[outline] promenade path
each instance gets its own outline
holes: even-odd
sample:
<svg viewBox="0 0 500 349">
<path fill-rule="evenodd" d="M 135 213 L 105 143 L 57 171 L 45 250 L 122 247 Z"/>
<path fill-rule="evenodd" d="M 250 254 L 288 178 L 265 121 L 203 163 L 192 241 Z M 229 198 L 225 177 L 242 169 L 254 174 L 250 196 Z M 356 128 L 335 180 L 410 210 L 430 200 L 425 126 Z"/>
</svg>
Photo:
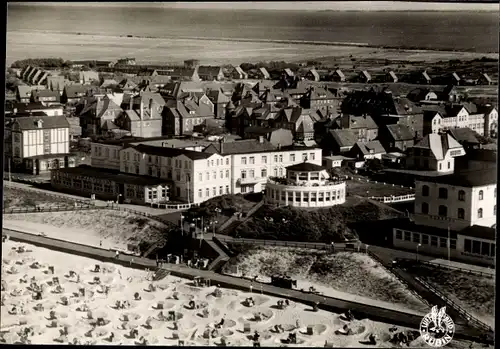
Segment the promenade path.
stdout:
<svg viewBox="0 0 500 349">
<path fill-rule="evenodd" d="M 346 299 L 331 298 L 290 289 L 285 289 L 240 278 L 217 274 L 211 271 L 189 268 L 183 265 L 168 264 L 161 267 L 173 275 L 190 279 L 199 276 L 211 280 L 213 284 L 223 287 L 250 291 L 251 285 L 254 291 L 277 297 L 284 298 L 311 305 L 318 302 L 320 308 L 331 311 L 341 312 L 349 309 L 355 313 L 373 320 L 418 329 L 422 318 L 423 314 L 409 310 L 405 312 L 381 307 L 369 304 L 365 304 Z M 117 260 L 113 251 L 98 248 L 40 236 L 18 231 L 3 229 L 3 234 L 9 235 L 12 240 L 19 241 L 68 253 L 72 253 L 86 257 L 138 268 L 153 268 L 157 266 L 154 260 L 123 255 Z M 470 340 L 477 340 L 481 333 L 477 330 L 457 324 L 455 337 Z M 134 264 L 130 263 L 131 258 L 134 258 Z"/>
</svg>

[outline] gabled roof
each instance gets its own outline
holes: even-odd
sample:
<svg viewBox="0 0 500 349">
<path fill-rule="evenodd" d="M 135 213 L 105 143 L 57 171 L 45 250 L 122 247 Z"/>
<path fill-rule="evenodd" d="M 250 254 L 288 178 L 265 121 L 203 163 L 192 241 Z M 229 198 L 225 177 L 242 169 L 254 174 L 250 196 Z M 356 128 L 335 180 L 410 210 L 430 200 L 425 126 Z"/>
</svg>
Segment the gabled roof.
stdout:
<svg viewBox="0 0 500 349">
<path fill-rule="evenodd" d="M 450 134 L 446 134 L 442 133 L 440 134 L 432 133 L 427 135 L 418 143 L 413 148 L 419 148 L 430 149 L 434 156 L 438 160 L 442 160 L 449 149 L 463 149 L 462 145 L 459 144 Z"/>
<path fill-rule="evenodd" d="M 369 71 L 364 70 L 360 73 L 368 80 L 371 80 L 371 75 L 367 72 Z"/>
<path fill-rule="evenodd" d="M 45 89 L 43 90 L 34 90 L 32 91 L 32 95 L 36 100 L 36 98 L 45 97 L 55 97 L 58 102 L 60 98 L 60 95 L 58 91 L 53 91 Z"/>
<path fill-rule="evenodd" d="M 294 76 L 294 74 L 292 70 L 288 68 L 285 68 L 284 71 L 287 76 L 292 77 Z"/>
<path fill-rule="evenodd" d="M 222 69 L 222 67 L 218 66 L 199 66 L 197 71 L 199 75 L 211 75 L 216 77 L 221 71 Z"/>
<path fill-rule="evenodd" d="M 325 168 L 321 166 L 312 163 L 306 162 L 305 162 L 297 164 L 286 167 L 287 172 L 288 171 L 307 172 L 319 172 L 325 170 Z"/>
<path fill-rule="evenodd" d="M 386 127 L 389 133 L 394 141 L 401 141 L 412 140 L 414 137 L 412 133 L 409 128 L 405 125 L 395 124 L 391 124 L 393 125 L 386 125 Z"/>
<path fill-rule="evenodd" d="M 164 105 L 165 107 L 165 101 L 162 96 L 158 93 L 144 92 L 142 92 L 139 97 L 140 99 L 144 104 L 145 105 L 149 105 L 150 100 L 151 100 L 155 103 L 163 107 Z"/>
<path fill-rule="evenodd" d="M 54 116 L 18 117 L 13 121 L 18 123 L 21 130 L 30 130 L 39 129 L 38 124 L 38 120 L 42 121 L 41 129 L 65 128 L 69 128 L 70 125 L 65 116 L 61 115 Z"/>
<path fill-rule="evenodd" d="M 72 84 L 74 85 L 66 85 L 64 88 L 65 94 L 67 98 L 78 98 L 81 96 L 77 95 L 83 93 L 83 94 L 87 93 L 87 88 L 81 85 L 77 84 Z"/>
<path fill-rule="evenodd" d="M 355 145 L 358 140 L 358 137 L 355 131 L 354 131 L 346 129 L 342 130 L 331 130 L 329 131 L 331 135 L 339 147 L 351 147 Z"/>
<path fill-rule="evenodd" d="M 335 70 L 335 72 L 341 79 L 345 79 L 345 76 L 343 72 L 339 69 Z"/>
<path fill-rule="evenodd" d="M 239 74 L 243 76 L 244 77 L 249 75 L 241 69 L 243 68 L 240 67 L 240 66 L 236 66 L 235 69 L 238 73 Z"/>
<path fill-rule="evenodd" d="M 277 148 L 265 139 L 262 143 L 259 140 L 249 139 L 247 140 L 240 140 L 232 142 L 224 142 L 222 145 L 222 153 L 221 150 L 221 144 L 212 144 L 203 151 L 210 152 L 216 152 L 222 155 L 237 154 L 257 153 L 274 151 Z"/>
<path fill-rule="evenodd" d="M 125 110 L 126 117 L 127 116 L 130 120 L 131 121 L 139 121 L 140 119 L 140 117 L 138 113 L 134 110 Z"/>
<path fill-rule="evenodd" d="M 137 151 L 144 154 L 160 156 L 167 157 L 176 157 L 184 155 L 192 160 L 198 160 L 207 159 L 214 154 L 208 153 L 200 152 L 183 149 L 166 147 L 161 147 L 151 146 L 142 144 L 138 144 L 140 145 L 128 147 L 133 148 Z"/>
<path fill-rule="evenodd" d="M 492 80 L 487 73 L 483 73 L 481 74 L 484 79 L 488 82 L 491 83 L 492 81 Z"/>
<path fill-rule="evenodd" d="M 17 88 L 17 90 L 19 94 L 20 98 L 30 98 L 32 90 L 30 86 L 26 85 L 19 85 Z"/>
<path fill-rule="evenodd" d="M 320 76 L 317 70 L 313 68 L 314 69 L 310 69 L 309 72 L 313 75 L 315 79 L 319 81 L 320 80 Z"/>
<path fill-rule="evenodd" d="M 460 143 L 475 144 L 480 144 L 480 142 L 477 137 L 480 135 L 476 133 L 476 132 L 467 127 L 463 128 L 452 128 L 448 131 L 452 136 L 454 138 Z"/>
<path fill-rule="evenodd" d="M 217 89 L 219 90 L 211 90 L 207 91 L 207 95 L 213 103 L 220 104 L 226 104 L 230 102 L 232 100 L 227 96 L 225 95 L 221 89 Z"/>
<path fill-rule="evenodd" d="M 423 70 L 422 75 L 426 81 L 431 81 L 431 79 L 427 72 L 428 71 L 424 71 Z"/>
<path fill-rule="evenodd" d="M 357 147 L 358 147 L 363 154 L 364 155 L 375 154 L 379 154 L 386 153 L 386 152 L 381 143 L 377 140 L 373 141 L 367 142 L 366 143 L 360 142 L 356 142 Z"/>
<path fill-rule="evenodd" d="M 262 67 L 261 67 L 259 68 L 258 68 L 261 73 L 264 77 L 265 78 L 267 79 L 270 78 L 270 74 L 268 72 L 266 68 Z"/>
</svg>

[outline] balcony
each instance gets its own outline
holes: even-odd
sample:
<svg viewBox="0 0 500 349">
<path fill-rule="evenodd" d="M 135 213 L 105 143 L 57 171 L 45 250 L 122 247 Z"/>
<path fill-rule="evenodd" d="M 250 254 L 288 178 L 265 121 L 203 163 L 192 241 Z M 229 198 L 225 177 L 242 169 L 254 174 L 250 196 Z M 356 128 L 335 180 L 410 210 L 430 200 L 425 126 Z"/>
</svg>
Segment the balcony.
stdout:
<svg viewBox="0 0 500 349">
<path fill-rule="evenodd" d="M 255 184 L 266 180 L 266 178 L 264 177 L 248 177 L 244 178 L 238 178 L 237 180 L 237 184 L 243 185 L 250 184 Z"/>
<path fill-rule="evenodd" d="M 344 181 L 332 181 L 330 180 L 317 182 L 317 181 L 312 182 L 308 181 L 297 181 L 286 178 L 276 177 L 272 177 L 268 179 L 269 183 L 275 184 L 278 185 L 298 187 L 320 187 L 331 186 L 341 184 L 346 182 Z"/>
</svg>

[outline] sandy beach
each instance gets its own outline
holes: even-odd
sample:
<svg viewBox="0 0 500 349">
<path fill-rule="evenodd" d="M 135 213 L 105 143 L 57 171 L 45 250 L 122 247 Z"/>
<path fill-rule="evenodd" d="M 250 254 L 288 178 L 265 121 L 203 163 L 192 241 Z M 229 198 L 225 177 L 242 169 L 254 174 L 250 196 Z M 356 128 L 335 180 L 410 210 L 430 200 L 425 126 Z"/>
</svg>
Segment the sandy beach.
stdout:
<svg viewBox="0 0 500 349">
<path fill-rule="evenodd" d="M 261 346 L 282 346 L 291 332 L 296 334 L 296 345 L 306 346 L 341 346 L 394 347 L 389 341 L 394 332 L 390 331 L 391 325 L 363 319 L 348 322 L 339 314 L 334 314 L 321 310 L 313 311 L 310 306 L 292 302 L 283 308 L 277 306 L 279 299 L 254 293 L 222 289 L 216 285 L 196 286 L 193 281 L 169 276 L 157 281 L 151 281 L 152 272 L 127 268 L 24 244 L 8 241 L 2 244 L 2 294 L 1 321 L 1 342 L 9 343 L 51 344 L 55 343 L 128 344 L 149 344 L 178 345 L 180 339 L 186 345 L 213 345 L 244 346 L 251 345 L 257 330 Z M 376 335 L 377 343 L 370 345 L 359 344 L 371 334 Z M 411 346 L 422 346 L 421 339 L 416 339 Z M 251 297 L 254 303 L 250 308 L 245 300 Z M 349 331 L 349 335 L 339 334 L 345 328 Z M 95 272 L 96 263 L 101 270 Z M 275 325 L 282 325 L 277 332 Z M 396 332 L 407 330 L 399 327 Z M 39 295 L 41 299 L 34 299 L 34 295 Z"/>
</svg>

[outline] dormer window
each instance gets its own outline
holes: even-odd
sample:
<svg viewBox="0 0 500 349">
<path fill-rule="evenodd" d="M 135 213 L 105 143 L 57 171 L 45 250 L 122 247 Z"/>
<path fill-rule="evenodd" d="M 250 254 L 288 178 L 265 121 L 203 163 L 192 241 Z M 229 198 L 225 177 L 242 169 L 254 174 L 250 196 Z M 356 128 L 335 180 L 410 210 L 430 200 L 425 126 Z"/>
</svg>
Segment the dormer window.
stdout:
<svg viewBox="0 0 500 349">
<path fill-rule="evenodd" d="M 42 128 L 43 126 L 43 120 L 39 119 L 41 120 L 37 120 L 36 122 L 37 128 Z"/>
<path fill-rule="evenodd" d="M 189 111 L 190 115 L 194 115 L 197 113 L 194 111 Z"/>
</svg>

